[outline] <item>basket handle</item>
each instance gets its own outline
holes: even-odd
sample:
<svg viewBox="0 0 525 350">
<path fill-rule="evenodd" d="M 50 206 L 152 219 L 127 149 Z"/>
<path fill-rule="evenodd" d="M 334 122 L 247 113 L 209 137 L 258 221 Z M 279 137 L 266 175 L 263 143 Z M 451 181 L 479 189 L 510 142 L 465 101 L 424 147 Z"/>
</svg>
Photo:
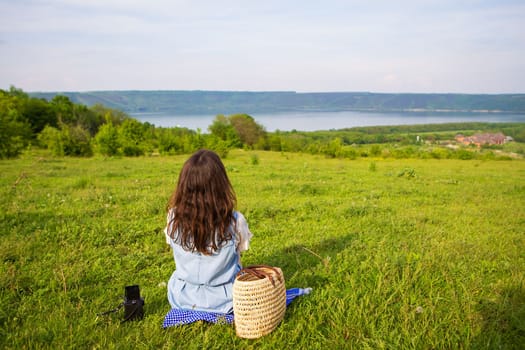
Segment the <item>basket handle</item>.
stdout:
<svg viewBox="0 0 525 350">
<path fill-rule="evenodd" d="M 245 274 L 249 274 L 254 276 L 259 279 L 268 278 L 271 282 L 275 288 L 275 283 L 274 276 L 272 273 L 263 269 L 269 269 L 273 271 L 277 277 L 277 279 L 282 283 L 282 275 L 277 268 L 267 265 L 251 265 L 241 269 L 237 274 L 237 277 Z"/>
</svg>

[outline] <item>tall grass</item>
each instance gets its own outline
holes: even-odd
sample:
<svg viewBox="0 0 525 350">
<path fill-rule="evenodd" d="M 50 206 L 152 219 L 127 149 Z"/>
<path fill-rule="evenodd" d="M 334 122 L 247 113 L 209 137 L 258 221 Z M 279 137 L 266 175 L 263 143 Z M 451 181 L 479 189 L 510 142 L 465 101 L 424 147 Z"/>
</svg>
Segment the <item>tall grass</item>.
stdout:
<svg viewBox="0 0 525 350">
<path fill-rule="evenodd" d="M 380 349 L 519 349 L 525 342 L 525 247 L 523 234 L 525 226 L 525 161 L 395 160 L 373 159 L 349 160 L 328 159 L 301 154 L 234 151 L 224 161 L 238 196 L 239 210 L 246 215 L 254 236 L 251 247 L 242 257 L 243 264 L 266 263 L 282 267 L 288 287 L 313 287 L 313 293 L 292 303 L 282 324 L 271 334 L 255 341 L 236 338 L 233 326 L 200 323 L 163 330 L 160 325 L 168 309 L 165 283 L 174 269 L 173 258 L 161 232 L 165 223 L 165 206 L 185 156 L 120 159 L 55 159 L 28 154 L 23 159 L 0 162 L 0 235 L 0 304 L 0 346 L 4 348 L 179 348 L 183 349 L 256 348 L 330 349 L 335 348 Z M 121 303 L 125 285 L 139 284 L 146 303 L 144 320 L 120 324 L 122 313 L 103 317 L 96 315 Z"/>
</svg>

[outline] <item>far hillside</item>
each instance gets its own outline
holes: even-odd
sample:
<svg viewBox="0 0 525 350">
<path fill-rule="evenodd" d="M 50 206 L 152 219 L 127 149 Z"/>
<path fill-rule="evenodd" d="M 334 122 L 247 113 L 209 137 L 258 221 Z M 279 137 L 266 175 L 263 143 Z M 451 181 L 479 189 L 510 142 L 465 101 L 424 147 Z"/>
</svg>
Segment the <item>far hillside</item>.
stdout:
<svg viewBox="0 0 525 350">
<path fill-rule="evenodd" d="M 399 93 L 339 92 L 300 93 L 291 91 L 269 92 L 222 91 L 94 91 L 90 92 L 32 92 L 29 96 L 51 100 L 57 95 L 67 96 L 72 102 L 89 106 L 98 104 L 129 113 L 169 113 L 174 115 L 181 114 L 214 114 L 296 112 L 317 111 L 362 111 L 385 112 L 406 111 L 429 112 L 482 112 L 525 113 L 525 94 L 441 94 Z"/>
</svg>

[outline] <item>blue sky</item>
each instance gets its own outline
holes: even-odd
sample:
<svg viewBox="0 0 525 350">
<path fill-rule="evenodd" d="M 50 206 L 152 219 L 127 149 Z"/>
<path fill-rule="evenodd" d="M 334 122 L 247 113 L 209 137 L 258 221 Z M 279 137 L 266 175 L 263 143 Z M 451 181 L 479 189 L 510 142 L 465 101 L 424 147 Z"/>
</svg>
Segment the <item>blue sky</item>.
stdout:
<svg viewBox="0 0 525 350">
<path fill-rule="evenodd" d="M 26 91 L 156 90 L 200 90 L 293 91 L 306 92 L 329 91 L 494 93 L 525 93 L 525 1 L 423 0 L 373 1 L 219 0 L 0 0 L 0 90 L 13 85 Z"/>
</svg>

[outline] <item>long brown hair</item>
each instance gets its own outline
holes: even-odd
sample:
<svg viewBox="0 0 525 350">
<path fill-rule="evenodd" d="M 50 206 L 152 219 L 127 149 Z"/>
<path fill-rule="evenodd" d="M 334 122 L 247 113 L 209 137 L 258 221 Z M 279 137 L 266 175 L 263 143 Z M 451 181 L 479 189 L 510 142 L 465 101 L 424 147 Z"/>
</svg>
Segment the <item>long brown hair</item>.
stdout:
<svg viewBox="0 0 525 350">
<path fill-rule="evenodd" d="M 230 229 L 233 219 L 233 211 L 236 205 L 236 196 L 228 177 L 224 166 L 220 158 L 215 152 L 207 150 L 199 150 L 190 157 L 184 164 L 179 176 L 177 187 L 169 199 L 167 209 L 173 211 L 172 219 L 168 225 L 168 235 L 185 249 L 194 252 L 198 252 L 209 255 L 218 250 L 224 242 L 232 239 L 232 233 Z"/>
</svg>

